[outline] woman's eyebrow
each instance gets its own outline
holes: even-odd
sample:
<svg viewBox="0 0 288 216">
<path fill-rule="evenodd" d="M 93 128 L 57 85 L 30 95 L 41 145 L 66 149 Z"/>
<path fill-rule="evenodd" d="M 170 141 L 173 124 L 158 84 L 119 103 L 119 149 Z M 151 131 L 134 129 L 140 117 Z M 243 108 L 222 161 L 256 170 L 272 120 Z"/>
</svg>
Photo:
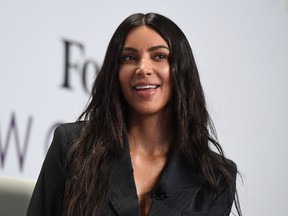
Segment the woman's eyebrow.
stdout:
<svg viewBox="0 0 288 216">
<path fill-rule="evenodd" d="M 168 47 L 164 45 L 159 45 L 151 47 L 147 50 L 150 52 L 158 49 L 162 49 L 163 48 L 168 50 L 169 52 L 169 47 Z"/>
<path fill-rule="evenodd" d="M 136 52 L 139 51 L 135 48 L 129 47 L 125 47 L 121 50 L 124 51 L 131 51 Z"/>
<path fill-rule="evenodd" d="M 148 52 L 151 52 L 158 49 L 163 49 L 163 48 L 168 50 L 169 52 L 169 47 L 168 47 L 164 45 L 156 45 L 158 46 L 153 46 L 149 48 L 148 47 Z M 136 52 L 139 51 L 135 48 L 131 47 L 125 47 L 121 50 L 124 51 L 129 51 Z"/>
</svg>

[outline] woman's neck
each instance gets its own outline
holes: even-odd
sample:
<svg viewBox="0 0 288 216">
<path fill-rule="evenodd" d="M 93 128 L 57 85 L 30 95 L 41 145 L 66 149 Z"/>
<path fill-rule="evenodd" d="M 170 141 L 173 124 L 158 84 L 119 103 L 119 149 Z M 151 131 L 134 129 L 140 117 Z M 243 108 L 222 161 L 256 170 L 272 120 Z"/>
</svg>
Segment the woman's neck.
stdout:
<svg viewBox="0 0 288 216">
<path fill-rule="evenodd" d="M 129 118 L 129 126 L 128 130 L 130 151 L 148 155 L 153 156 L 159 156 L 168 153 L 170 146 L 172 138 L 172 133 L 171 116 L 169 110 L 160 114 L 150 115 L 139 115 L 132 112 Z"/>
</svg>

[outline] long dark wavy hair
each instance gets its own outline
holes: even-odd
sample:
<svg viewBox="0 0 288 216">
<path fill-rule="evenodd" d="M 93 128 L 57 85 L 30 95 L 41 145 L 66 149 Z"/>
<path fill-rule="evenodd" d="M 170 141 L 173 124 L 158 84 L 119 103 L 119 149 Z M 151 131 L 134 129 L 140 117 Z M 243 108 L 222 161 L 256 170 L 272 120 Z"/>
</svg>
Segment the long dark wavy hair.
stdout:
<svg viewBox="0 0 288 216">
<path fill-rule="evenodd" d="M 178 149 L 182 152 L 187 161 L 197 165 L 199 170 L 204 174 L 212 190 L 217 194 L 217 185 L 215 171 L 223 174 L 231 194 L 231 201 L 235 201 L 237 212 L 241 216 L 234 177 L 237 172 L 236 167 L 231 165 L 224 156 L 222 149 L 215 137 L 214 128 L 206 108 L 205 99 L 198 72 L 189 42 L 179 27 L 169 19 L 161 15 L 153 13 L 143 14 L 132 14 L 122 22 L 116 30 L 108 46 L 103 65 L 93 85 L 89 104 L 79 118 L 86 120 L 81 136 L 70 148 L 67 157 L 67 167 L 68 171 L 65 190 L 63 208 L 63 214 L 71 216 L 76 215 L 100 215 L 107 203 L 109 183 L 109 171 L 114 160 L 122 154 L 124 147 L 124 140 L 127 135 L 127 114 L 128 108 L 121 91 L 118 76 L 118 72 L 120 61 L 120 56 L 126 36 L 133 28 L 144 25 L 153 29 L 159 33 L 167 43 L 170 50 L 169 59 L 172 83 L 171 112 L 174 129 L 173 137 Z M 216 160 L 209 147 L 210 142 L 218 149 L 223 161 Z"/>
</svg>

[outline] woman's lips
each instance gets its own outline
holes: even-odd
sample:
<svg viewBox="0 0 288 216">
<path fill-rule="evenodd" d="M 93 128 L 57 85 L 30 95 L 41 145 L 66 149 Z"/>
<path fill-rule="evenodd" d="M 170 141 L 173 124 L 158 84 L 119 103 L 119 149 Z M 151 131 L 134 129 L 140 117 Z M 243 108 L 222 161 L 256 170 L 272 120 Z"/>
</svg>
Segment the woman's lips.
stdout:
<svg viewBox="0 0 288 216">
<path fill-rule="evenodd" d="M 153 96 L 157 91 L 157 90 L 160 85 L 152 84 L 147 84 L 145 85 L 137 85 L 132 88 L 136 91 L 133 92 L 135 92 L 137 96 L 144 98 L 148 98 Z"/>
<path fill-rule="evenodd" d="M 147 85 L 138 85 L 134 87 L 137 91 L 149 90 L 150 89 L 155 89 L 159 87 L 159 85 L 149 84 Z"/>
</svg>

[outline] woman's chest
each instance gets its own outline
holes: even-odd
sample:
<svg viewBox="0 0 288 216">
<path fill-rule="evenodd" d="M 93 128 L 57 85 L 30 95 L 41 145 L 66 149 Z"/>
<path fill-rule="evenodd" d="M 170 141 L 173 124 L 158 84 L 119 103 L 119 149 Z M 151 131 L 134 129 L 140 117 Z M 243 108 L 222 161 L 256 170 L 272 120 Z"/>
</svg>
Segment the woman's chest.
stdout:
<svg viewBox="0 0 288 216">
<path fill-rule="evenodd" d="M 152 203 L 151 192 L 152 194 L 153 189 L 157 183 L 158 180 L 164 167 L 166 162 L 166 158 L 164 157 L 148 157 L 136 155 L 131 154 L 131 161 L 133 169 L 133 176 L 137 194 L 141 215 L 147 215 L 151 207 Z"/>
</svg>

